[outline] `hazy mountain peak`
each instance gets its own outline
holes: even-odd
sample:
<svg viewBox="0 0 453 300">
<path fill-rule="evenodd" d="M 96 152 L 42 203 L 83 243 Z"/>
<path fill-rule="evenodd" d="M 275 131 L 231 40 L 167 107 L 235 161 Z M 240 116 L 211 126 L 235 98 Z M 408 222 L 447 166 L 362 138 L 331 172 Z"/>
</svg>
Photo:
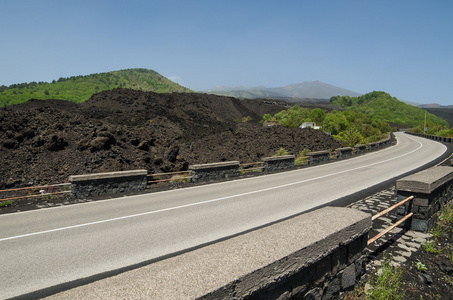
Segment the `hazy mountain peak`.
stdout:
<svg viewBox="0 0 453 300">
<path fill-rule="evenodd" d="M 215 94 L 227 95 L 242 98 L 259 98 L 263 97 L 276 98 L 306 98 L 329 99 L 333 96 L 338 96 L 336 95 L 356 97 L 362 94 L 341 88 L 317 80 L 309 82 L 307 81 L 300 83 L 291 84 L 284 87 L 267 88 L 263 86 L 260 86 L 252 88 L 246 88 L 242 87 L 239 89 L 228 87 L 218 87 L 208 91 Z"/>
</svg>

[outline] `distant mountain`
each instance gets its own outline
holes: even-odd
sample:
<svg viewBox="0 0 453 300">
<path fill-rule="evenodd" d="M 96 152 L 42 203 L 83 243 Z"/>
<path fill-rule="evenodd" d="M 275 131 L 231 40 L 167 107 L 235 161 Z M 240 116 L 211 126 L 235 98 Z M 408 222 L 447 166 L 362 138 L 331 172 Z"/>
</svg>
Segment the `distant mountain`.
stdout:
<svg viewBox="0 0 453 300">
<path fill-rule="evenodd" d="M 205 91 L 205 93 L 238 98 L 244 98 L 248 99 L 261 98 L 279 99 L 292 98 L 283 94 L 266 89 L 268 88 L 258 89 L 254 89 L 234 90 L 227 88 L 224 90 L 215 90 Z"/>
<path fill-rule="evenodd" d="M 83 102 L 87 100 L 94 94 L 106 90 L 111 90 L 117 88 L 127 88 L 145 91 L 152 91 L 157 93 L 178 92 L 194 92 L 164 77 L 155 71 L 147 69 L 127 69 L 103 73 L 98 73 L 82 76 L 74 76 L 67 78 L 60 78 L 51 82 L 36 82 L 13 84 L 8 87 L 4 85 L 0 86 L 0 106 L 22 103 L 32 99 L 38 99 L 42 100 L 49 99 L 54 99 L 69 100 L 75 102 Z"/>
<path fill-rule="evenodd" d="M 261 87 L 257 87 L 249 89 L 237 89 L 226 87 L 222 87 L 204 92 L 213 94 L 231 96 L 239 98 L 262 98 L 285 99 L 289 100 L 294 99 L 300 100 L 302 98 L 329 99 L 333 96 L 338 96 L 336 95 L 344 96 L 357 97 L 362 94 L 341 88 L 319 81 L 314 81 L 312 82 L 306 82 L 288 85 L 284 87 L 271 88 Z"/>
<path fill-rule="evenodd" d="M 415 102 L 403 100 L 399 100 L 405 103 L 413 106 L 418 107 L 422 106 L 424 104 L 422 104 Z"/>
<path fill-rule="evenodd" d="M 417 106 L 424 109 L 434 108 L 439 109 L 453 109 L 453 105 L 444 106 L 436 103 L 431 103 L 433 104 L 422 104 Z"/>
</svg>

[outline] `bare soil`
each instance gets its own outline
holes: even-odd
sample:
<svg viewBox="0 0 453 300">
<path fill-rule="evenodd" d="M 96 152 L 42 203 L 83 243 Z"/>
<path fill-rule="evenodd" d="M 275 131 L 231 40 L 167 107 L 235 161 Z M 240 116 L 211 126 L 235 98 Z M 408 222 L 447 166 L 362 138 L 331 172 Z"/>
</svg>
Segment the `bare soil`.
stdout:
<svg viewBox="0 0 453 300">
<path fill-rule="evenodd" d="M 440 253 L 430 253 L 421 248 L 410 256 L 407 261 L 401 267 L 402 271 L 402 275 L 401 279 L 405 293 L 404 299 L 453 299 L 453 265 L 451 257 L 453 250 L 453 228 L 450 227 L 441 238 L 436 240 L 432 239 L 435 249 Z M 417 263 L 423 264 L 427 270 L 422 272 L 417 267 Z"/>
<path fill-rule="evenodd" d="M 282 147 L 295 156 L 305 148 L 314 151 L 341 148 L 340 142 L 318 130 L 306 129 L 291 129 L 280 127 L 263 127 L 258 123 L 265 113 L 274 114 L 291 106 L 287 102 L 263 99 L 241 100 L 235 98 L 204 94 L 190 93 L 159 94 L 126 89 L 116 89 L 93 95 L 88 101 L 78 104 L 69 101 L 55 100 L 31 100 L 26 103 L 0 108 L 0 189 L 67 182 L 69 175 L 138 169 L 146 169 L 150 173 L 180 171 L 187 170 L 190 164 L 195 164 L 235 160 L 243 163 L 260 161 L 262 157 L 271 156 Z M 323 108 L 327 111 L 333 107 L 327 105 Z M 252 118 L 247 122 L 241 122 L 246 117 Z"/>
</svg>

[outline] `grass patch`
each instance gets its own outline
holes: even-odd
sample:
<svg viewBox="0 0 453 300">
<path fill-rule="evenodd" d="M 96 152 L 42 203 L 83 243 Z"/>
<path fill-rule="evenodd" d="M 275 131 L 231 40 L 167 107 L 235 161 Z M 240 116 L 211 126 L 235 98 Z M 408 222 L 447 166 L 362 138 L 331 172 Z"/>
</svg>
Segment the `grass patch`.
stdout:
<svg viewBox="0 0 453 300">
<path fill-rule="evenodd" d="M 305 157 L 297 157 L 295 160 L 295 165 L 303 165 L 307 164 L 307 158 Z"/>
<path fill-rule="evenodd" d="M 405 293 L 401 279 L 402 274 L 402 270 L 398 268 L 391 266 L 389 262 L 384 263 L 382 269 L 382 273 L 371 283 L 372 287 L 367 291 L 367 295 L 372 299 L 381 300 L 392 300 L 403 299 Z"/>
<path fill-rule="evenodd" d="M 8 200 L 0 202 L 0 207 L 7 207 L 12 205 L 12 201 Z"/>
<path fill-rule="evenodd" d="M 443 229 L 437 224 L 432 228 L 434 229 L 431 229 L 431 233 L 433 237 L 435 240 L 440 238 L 443 237 L 444 233 Z"/>
<path fill-rule="evenodd" d="M 299 152 L 298 156 L 295 160 L 295 165 L 303 165 L 307 164 L 307 154 L 311 152 L 312 151 L 306 148 L 305 149 Z"/>
<path fill-rule="evenodd" d="M 433 254 L 439 254 L 441 252 L 440 250 L 436 250 L 434 245 L 432 241 L 426 241 L 426 242 L 422 244 L 424 251 Z"/>
<path fill-rule="evenodd" d="M 444 230 L 448 227 L 452 226 L 453 224 L 453 202 L 450 202 L 441 208 L 439 216 L 437 220 L 437 226 Z"/>
<path fill-rule="evenodd" d="M 421 272 L 425 272 L 427 271 L 427 267 L 422 262 L 418 261 L 416 265 L 417 270 Z"/>
</svg>

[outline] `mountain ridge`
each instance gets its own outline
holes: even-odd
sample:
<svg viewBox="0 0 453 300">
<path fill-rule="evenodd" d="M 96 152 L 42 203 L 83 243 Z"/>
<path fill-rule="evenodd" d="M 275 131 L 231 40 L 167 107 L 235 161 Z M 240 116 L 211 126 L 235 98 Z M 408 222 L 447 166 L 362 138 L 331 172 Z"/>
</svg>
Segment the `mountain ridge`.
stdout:
<svg viewBox="0 0 453 300">
<path fill-rule="evenodd" d="M 305 81 L 306 82 L 292 84 L 282 87 L 269 88 L 260 86 L 252 88 L 246 88 L 238 87 L 241 89 L 237 89 L 230 87 L 216 87 L 222 90 L 216 90 L 212 89 L 204 92 L 213 94 L 236 97 L 239 98 L 261 98 L 284 99 L 291 101 L 293 98 L 298 100 L 306 98 L 317 99 L 329 99 L 333 96 L 337 96 L 339 95 L 344 96 L 357 97 L 362 94 L 316 80 L 311 82 Z"/>
<path fill-rule="evenodd" d="M 195 92 L 170 80 L 153 70 L 141 68 L 134 68 L 86 75 L 72 76 L 67 78 L 61 77 L 57 80 L 50 82 L 35 82 L 15 84 L 8 86 L 4 85 L 0 86 L 0 106 L 16 104 L 22 103 L 32 99 L 45 100 L 49 99 L 66 100 L 79 103 L 87 100 L 94 94 L 107 90 L 111 90 L 117 88 L 127 88 L 144 91 L 150 91 L 158 93 L 175 92 Z"/>
</svg>

